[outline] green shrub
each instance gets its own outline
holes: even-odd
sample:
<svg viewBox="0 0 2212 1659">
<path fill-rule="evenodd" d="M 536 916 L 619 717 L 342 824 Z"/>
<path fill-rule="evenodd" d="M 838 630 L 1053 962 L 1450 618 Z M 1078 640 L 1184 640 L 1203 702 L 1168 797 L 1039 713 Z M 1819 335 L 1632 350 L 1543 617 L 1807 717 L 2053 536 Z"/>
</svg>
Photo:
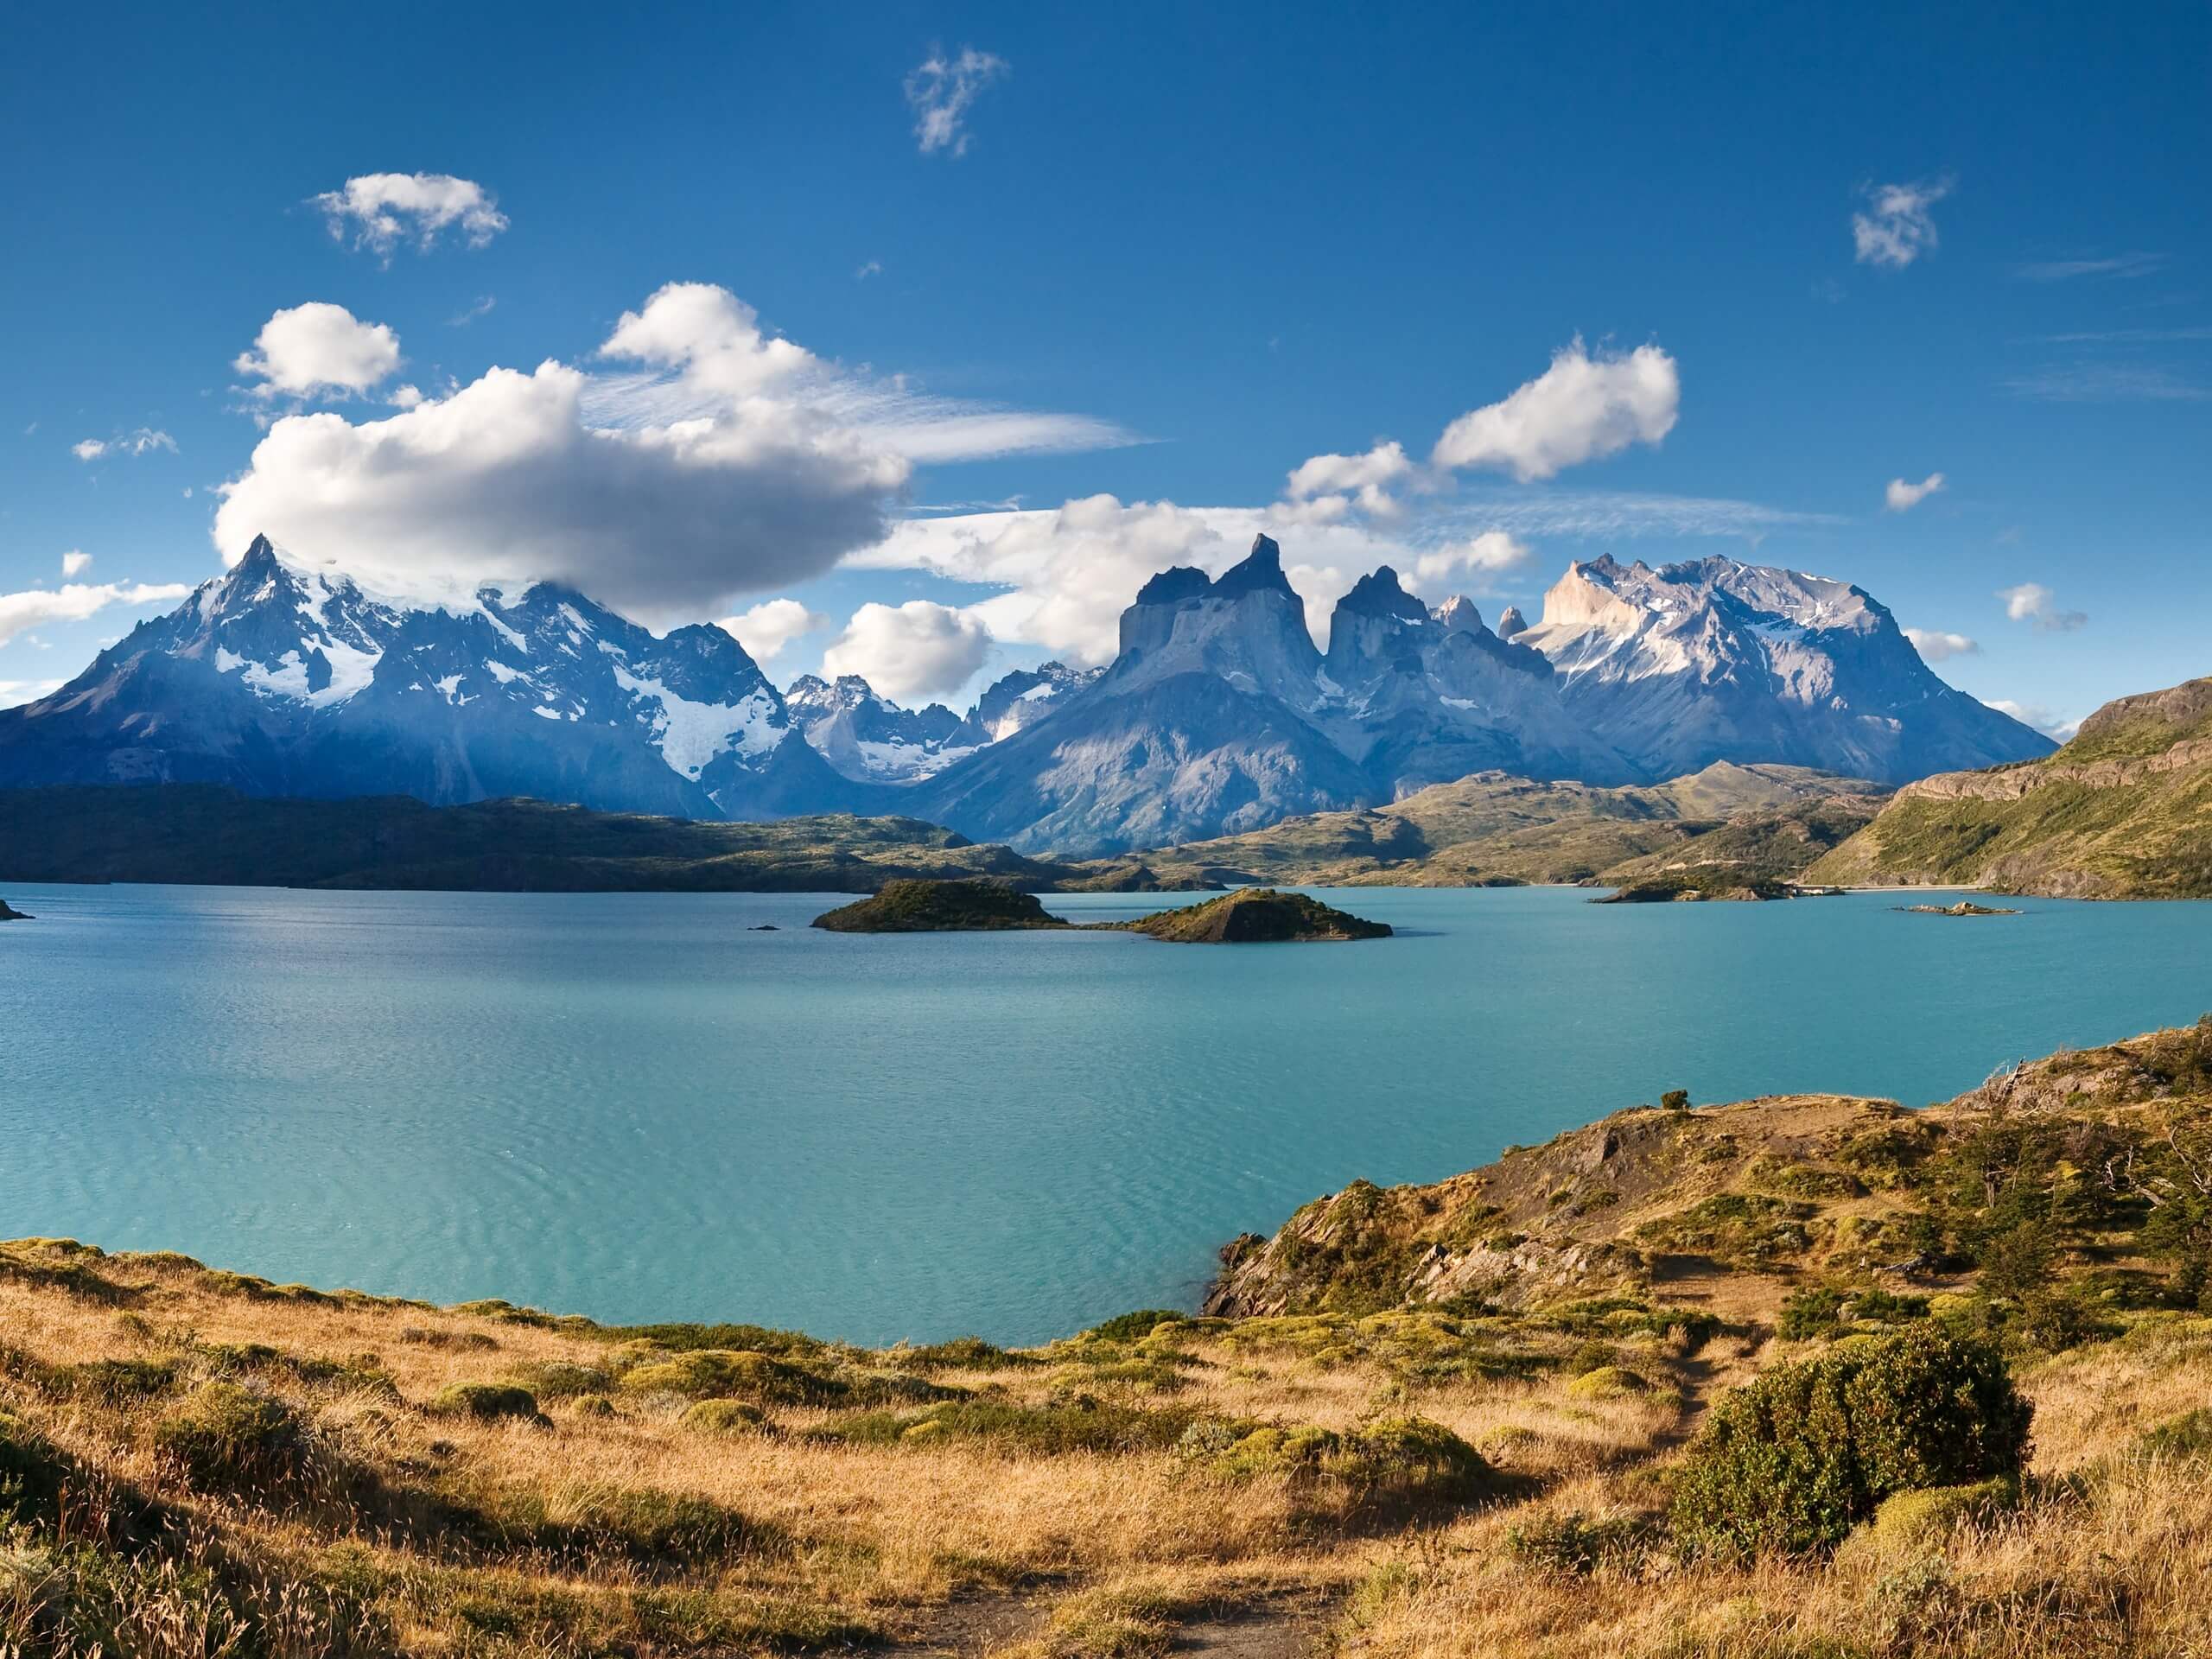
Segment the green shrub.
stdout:
<svg viewBox="0 0 2212 1659">
<path fill-rule="evenodd" d="M 465 1416 L 486 1421 L 510 1419 L 537 1420 L 539 1416 L 537 1398 L 526 1389 L 510 1385 L 489 1383 L 464 1383 L 449 1385 L 439 1392 L 429 1403 L 429 1409 L 437 1414 Z"/>
<path fill-rule="evenodd" d="M 1181 1323 L 1187 1316 L 1175 1310 L 1149 1309 L 1128 1313 L 1107 1320 L 1083 1333 L 1086 1337 L 1109 1342 L 1134 1342 L 1150 1335 L 1162 1324 Z"/>
<path fill-rule="evenodd" d="M 162 1395 L 172 1390 L 179 1382 L 181 1367 L 175 1360 L 104 1359 L 66 1367 L 57 1373 L 54 1380 L 72 1393 L 86 1396 L 112 1406 L 123 1406 Z"/>
<path fill-rule="evenodd" d="M 1490 1489 L 1491 1470 L 1478 1452 L 1452 1431 L 1424 1418 L 1379 1419 L 1349 1434 L 1311 1426 L 1287 1427 L 1250 1420 L 1205 1420 L 1192 1424 L 1182 1436 L 1178 1448 L 1195 1465 L 1236 1479 L 1279 1474 L 1297 1482 L 1328 1481 L 1349 1487 L 1361 1503 L 1406 1503 L 1471 1500 Z"/>
<path fill-rule="evenodd" d="M 880 1356 L 885 1363 L 903 1369 L 926 1371 L 945 1370 L 994 1370 L 1039 1363 L 1033 1357 L 1006 1351 L 976 1337 L 963 1337 L 933 1344 L 892 1350 Z"/>
<path fill-rule="evenodd" d="M 176 1409 L 156 1423 L 152 1435 L 156 1457 L 197 1490 L 266 1497 L 296 1489 L 311 1474 L 315 1459 L 309 1434 L 283 1402 L 223 1381 L 200 1383 Z"/>
<path fill-rule="evenodd" d="M 1989 1345 L 1924 1326 L 1892 1337 L 1860 1338 L 1811 1359 L 1772 1370 L 1716 1405 L 1677 1479 L 1673 1521 L 1677 1535 L 1692 1550 L 1726 1554 L 1801 1554 L 1832 1546 L 1894 1493 L 2017 1474 L 2027 1450 L 2031 1407 L 2016 1391 L 1999 1352 Z"/>
<path fill-rule="evenodd" d="M 1839 1327 L 1843 1301 L 1841 1292 L 1825 1287 L 1808 1287 L 1791 1293 L 1784 1300 L 1777 1325 L 1778 1335 L 1787 1340 L 1807 1340 L 1834 1334 Z"/>
<path fill-rule="evenodd" d="M 2144 1452 L 2156 1456 L 2196 1460 L 2212 1460 L 2212 1408 L 2194 1408 L 2157 1426 L 2142 1436 L 2139 1444 Z"/>
<path fill-rule="evenodd" d="M 673 1394 L 694 1399 L 734 1397 L 761 1405 L 825 1405 L 840 1401 L 849 1390 L 842 1382 L 753 1351 L 698 1350 L 635 1366 L 622 1376 L 621 1389 L 629 1394 Z"/>
<path fill-rule="evenodd" d="M 1674 1089 L 1662 1093 L 1660 1103 L 1662 1108 L 1669 1111 L 1686 1112 L 1690 1109 L 1690 1098 L 1688 1090 Z"/>
<path fill-rule="evenodd" d="M 734 1399 L 722 1398 L 697 1401 L 686 1409 L 680 1421 L 684 1427 L 708 1433 L 731 1435 L 749 1433 L 760 1428 L 765 1421 L 765 1414 L 757 1408 Z"/>
<path fill-rule="evenodd" d="M 1574 1398 L 1588 1401 L 1601 1401 L 1622 1398 L 1647 1391 L 1649 1385 L 1639 1374 L 1618 1366 L 1607 1365 L 1592 1370 L 1575 1377 L 1568 1385 L 1567 1392 Z"/>
</svg>

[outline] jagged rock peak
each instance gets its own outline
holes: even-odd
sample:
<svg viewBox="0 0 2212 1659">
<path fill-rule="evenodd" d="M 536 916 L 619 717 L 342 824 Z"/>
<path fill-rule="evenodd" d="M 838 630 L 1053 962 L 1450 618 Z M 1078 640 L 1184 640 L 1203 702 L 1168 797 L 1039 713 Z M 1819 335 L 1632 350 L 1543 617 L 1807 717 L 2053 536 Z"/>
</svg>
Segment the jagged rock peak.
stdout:
<svg viewBox="0 0 2212 1659">
<path fill-rule="evenodd" d="M 1414 597 L 1405 591 L 1395 569 L 1387 564 L 1359 580 L 1338 601 L 1338 610 L 1347 613 L 1381 616 L 1395 616 L 1414 623 L 1429 620 L 1431 614 Z M 1435 620 L 1444 620 L 1440 612 Z"/>
<path fill-rule="evenodd" d="M 1213 585 L 1202 569 L 1179 566 L 1168 569 L 1150 578 L 1139 591 L 1134 602 L 1138 605 L 1169 605 L 1206 594 Z"/>
<path fill-rule="evenodd" d="M 1211 583 L 1211 591 L 1216 597 L 1234 598 L 1249 592 L 1275 590 L 1289 595 L 1293 593 L 1281 568 L 1280 546 L 1264 533 L 1256 535 L 1250 551 L 1245 559 Z"/>
<path fill-rule="evenodd" d="M 1484 628 L 1479 610 L 1471 600 L 1462 594 L 1448 597 L 1430 613 L 1432 618 L 1447 631 L 1479 634 Z"/>
<path fill-rule="evenodd" d="M 1529 625 L 1525 617 L 1517 606 L 1508 606 L 1497 621 L 1497 632 L 1501 639 L 1510 639 L 1516 635 L 1527 630 Z"/>
</svg>

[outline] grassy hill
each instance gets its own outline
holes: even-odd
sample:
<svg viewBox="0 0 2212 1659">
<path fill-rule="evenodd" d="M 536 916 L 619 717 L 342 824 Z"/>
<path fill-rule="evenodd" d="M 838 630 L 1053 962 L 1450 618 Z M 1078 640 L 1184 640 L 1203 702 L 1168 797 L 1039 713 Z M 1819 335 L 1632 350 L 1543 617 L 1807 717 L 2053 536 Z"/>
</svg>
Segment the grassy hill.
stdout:
<svg viewBox="0 0 2212 1659">
<path fill-rule="evenodd" d="M 1427 788 L 1386 806 L 1294 818 L 1262 830 L 1137 855 L 1119 863 L 1171 881 L 1249 880 L 1307 885 L 1466 886 L 1512 882 L 1572 882 L 1598 880 L 1628 860 L 1678 855 L 1732 819 L 1837 798 L 1872 801 L 1884 793 L 1878 785 L 1793 766 L 1716 765 L 1659 785 L 1603 788 L 1571 781 L 1544 783 L 1491 772 Z"/>
<path fill-rule="evenodd" d="M 827 815 L 763 823 L 716 823 L 598 812 L 570 805 L 516 798 L 437 808 L 404 796 L 328 800 L 256 798 L 211 785 L 165 785 L 0 791 L 0 881 L 122 881 L 338 888 L 520 891 L 874 891 L 892 879 L 992 876 L 1038 890 L 1096 883 L 1096 873 L 973 842 L 920 819 Z"/>
<path fill-rule="evenodd" d="M 890 1649 L 1058 1659 L 1162 1659 L 1173 1650 L 1630 1659 L 2148 1655 L 2194 1652 L 2212 1624 L 2212 1026 L 2024 1065 L 1928 1114 L 1831 1095 L 1625 1113 L 1433 1187 L 1350 1186 L 1231 1250 L 1211 1317 L 1150 1310 L 1022 1352 L 972 1339 L 870 1351 L 747 1325 L 602 1325 L 488 1301 L 449 1307 L 254 1280 L 170 1254 L 115 1255 L 54 1239 L 0 1245 L 0 1651 L 34 1656 L 669 1656 Z"/>
<path fill-rule="evenodd" d="M 2212 898 L 2212 679 L 2199 679 L 2167 690 L 2118 700 L 2086 719 L 2075 739 L 2044 760 L 1981 772 L 1945 774 L 1906 786 L 1872 823 L 1809 869 L 1807 879 L 1840 884 L 1902 883 L 1984 886 L 1996 891 L 2092 898 Z"/>
</svg>

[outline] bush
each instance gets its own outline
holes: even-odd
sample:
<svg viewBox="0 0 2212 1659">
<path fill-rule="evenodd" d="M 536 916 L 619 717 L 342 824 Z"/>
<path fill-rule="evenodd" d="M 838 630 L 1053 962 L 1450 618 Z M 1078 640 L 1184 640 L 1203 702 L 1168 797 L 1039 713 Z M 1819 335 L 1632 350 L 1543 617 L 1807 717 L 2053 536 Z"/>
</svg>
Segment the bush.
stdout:
<svg viewBox="0 0 2212 1659">
<path fill-rule="evenodd" d="M 1792 1293 L 1784 1300 L 1777 1326 L 1778 1335 L 1787 1340 L 1807 1340 L 1834 1333 L 1839 1326 L 1843 1302 L 1841 1293 L 1826 1287 L 1809 1287 Z"/>
<path fill-rule="evenodd" d="M 1624 1516 L 1594 1519 L 1578 1510 L 1539 1515 L 1510 1528 L 1505 1537 L 1508 1552 L 1529 1565 L 1558 1572 L 1587 1574 L 1609 1560 L 1633 1560 L 1645 1542 L 1646 1524 L 1633 1516 Z"/>
<path fill-rule="evenodd" d="M 680 1421 L 683 1427 L 697 1431 L 721 1435 L 732 1435 L 752 1432 L 762 1427 L 766 1415 L 757 1408 L 732 1399 L 712 1399 L 696 1402 L 686 1409 Z"/>
<path fill-rule="evenodd" d="M 1669 1111 L 1686 1112 L 1690 1109 L 1690 1098 L 1688 1090 L 1674 1089 L 1666 1091 L 1662 1095 L 1660 1103 L 1662 1108 Z"/>
<path fill-rule="evenodd" d="M 2195 1408 L 2167 1421 L 2144 1433 L 2139 1443 L 2142 1450 L 2151 1455 L 2180 1459 L 2212 1460 L 2212 1408 Z"/>
<path fill-rule="evenodd" d="M 839 1381 L 761 1353 L 743 1351 L 699 1350 L 638 1365 L 623 1375 L 621 1389 L 631 1394 L 675 1394 L 693 1399 L 741 1397 L 759 1405 L 823 1405 L 839 1401 L 848 1391 Z"/>
<path fill-rule="evenodd" d="M 1602 1401 L 1618 1399 L 1645 1392 L 1649 1385 L 1639 1374 L 1618 1366 L 1608 1365 L 1597 1368 L 1578 1376 L 1568 1384 L 1567 1392 L 1573 1398 L 1587 1401 Z"/>
<path fill-rule="evenodd" d="M 228 1382 L 212 1381 L 200 1384 L 176 1410 L 157 1422 L 152 1434 L 155 1456 L 195 1489 L 268 1497 L 297 1487 L 310 1474 L 314 1460 L 310 1440 L 303 1426 L 283 1402 Z"/>
<path fill-rule="evenodd" d="M 1300 1483 L 1326 1479 L 1348 1486 L 1361 1502 L 1466 1501 L 1483 1495 L 1491 1487 L 1491 1468 L 1478 1452 L 1451 1430 L 1424 1418 L 1380 1419 L 1349 1434 L 1313 1426 L 1287 1427 L 1250 1420 L 1206 1420 L 1193 1424 L 1179 1442 L 1185 1457 L 1211 1471 L 1238 1479 L 1280 1474 Z"/>
<path fill-rule="evenodd" d="M 1887 1338 L 1863 1338 L 1815 1358 L 1772 1370 L 1717 1405 L 1677 1478 L 1673 1521 L 1677 1535 L 1692 1550 L 1724 1554 L 1802 1554 L 1833 1546 L 1894 1493 L 2016 1475 L 2027 1452 L 2031 1408 L 2017 1392 L 1996 1349 L 1925 1327 Z"/>
<path fill-rule="evenodd" d="M 591 1394 L 604 1394 L 613 1384 L 607 1373 L 596 1368 L 556 1361 L 527 1363 L 515 1367 L 504 1380 L 512 1386 L 528 1390 L 538 1399 L 568 1399 Z"/>
<path fill-rule="evenodd" d="M 1187 1316 L 1175 1310 L 1149 1309 L 1128 1313 L 1109 1319 L 1083 1333 L 1087 1337 L 1109 1342 L 1134 1342 L 1150 1335 L 1162 1324 L 1181 1323 Z"/>
<path fill-rule="evenodd" d="M 539 1415 L 537 1399 L 527 1389 L 505 1384 L 467 1383 L 448 1385 L 431 1400 L 429 1409 L 441 1415 L 462 1415 L 486 1421 L 512 1419 L 537 1420 Z"/>
</svg>

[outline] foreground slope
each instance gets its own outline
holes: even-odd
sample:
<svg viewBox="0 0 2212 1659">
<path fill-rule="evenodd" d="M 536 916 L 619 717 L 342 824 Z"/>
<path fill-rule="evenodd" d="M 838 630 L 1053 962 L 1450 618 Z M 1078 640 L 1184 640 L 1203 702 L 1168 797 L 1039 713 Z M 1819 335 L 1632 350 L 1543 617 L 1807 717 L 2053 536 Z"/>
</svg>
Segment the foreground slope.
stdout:
<svg viewBox="0 0 2212 1659">
<path fill-rule="evenodd" d="M 2198 679 L 2169 690 L 2116 700 L 2084 720 L 2076 736 L 2052 756 L 2026 764 L 1929 778 L 1905 787 L 1874 822 L 1813 868 L 1808 879 L 1841 883 L 1917 883 L 1984 886 L 1998 891 L 2088 898 L 2212 898 L 2212 679 Z"/>
<path fill-rule="evenodd" d="M 2212 1320 L 2194 1311 L 2208 1265 L 2199 1166 L 2212 1094 L 2212 1031 L 2200 1027 L 2025 1066 L 1927 1116 L 1829 1096 L 1622 1116 L 1437 1188 L 1351 1187 L 1294 1219 L 1267 1284 L 1284 1310 L 1201 1319 L 1149 1311 L 1020 1353 L 970 1339 L 873 1351 L 747 1325 L 601 1325 L 487 1301 L 447 1307 L 250 1279 L 171 1254 L 111 1255 L 62 1240 L 0 1244 L 0 1648 L 29 1656 L 713 1655 L 883 1649 L 1061 1659 L 1146 1659 L 1175 1650 L 1628 1659 L 2186 1654 L 2212 1624 Z M 1897 1419 L 1862 1419 L 1885 1363 L 1974 1354 L 2032 1416 L 2032 1455 L 2015 1478 L 1890 1497 L 1836 1548 L 1744 1561 L 1696 1542 L 1677 1501 L 1714 1459 L 1713 1418 L 1744 1422 L 1736 1384 L 1851 1374 L 1808 1456 L 1873 1457 L 1900 1433 L 1938 1455 L 1979 1428 L 1948 1396 L 1931 1446 L 1917 1399 Z M 1478 1281 L 1454 1266 L 1472 1249 L 1529 1265 Z"/>
</svg>

